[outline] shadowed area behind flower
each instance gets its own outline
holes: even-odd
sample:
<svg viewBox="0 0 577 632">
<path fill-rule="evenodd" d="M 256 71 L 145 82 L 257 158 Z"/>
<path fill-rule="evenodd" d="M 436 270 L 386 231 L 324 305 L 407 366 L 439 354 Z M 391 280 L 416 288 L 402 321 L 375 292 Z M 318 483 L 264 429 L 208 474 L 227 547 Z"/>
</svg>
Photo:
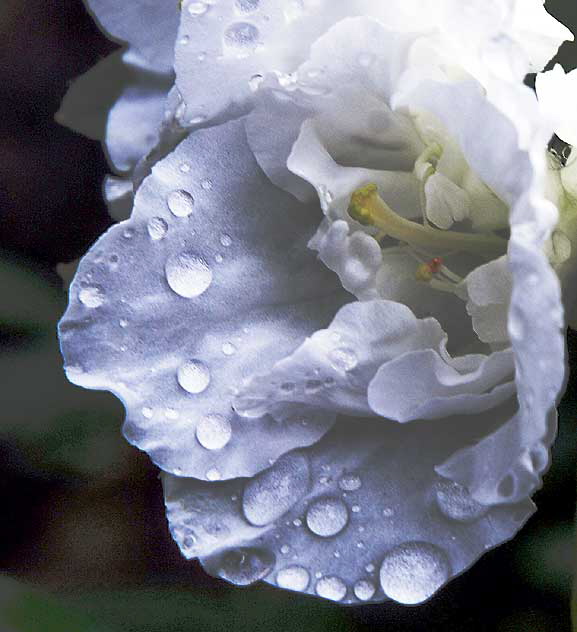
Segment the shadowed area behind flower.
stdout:
<svg viewBox="0 0 577 632">
<path fill-rule="evenodd" d="M 515 540 L 486 556 L 442 592 L 435 601 L 413 610 L 391 605 L 347 609 L 260 585 L 240 590 L 206 576 L 195 563 L 185 562 L 168 536 L 156 474 L 136 452 L 125 447 L 120 436 L 121 410 L 113 398 L 80 390 L 65 382 L 52 328 L 65 303 L 51 265 L 82 253 L 108 222 L 98 200 L 103 161 L 98 146 L 49 123 L 64 89 L 63 79 L 87 68 L 85 53 L 106 47 L 75 2 L 60 2 L 58 16 L 43 2 L 9 3 L 0 10 L 0 29 L 5 33 L 4 13 L 10 12 L 9 40 L 1 70 L 14 96 L 1 102 L 2 112 L 13 141 L 3 139 L 1 185 L 3 226 L 2 245 L 11 250 L 2 267 L 5 293 L 15 298 L 0 308 L 4 387 L 10 398 L 2 409 L 3 501 L 1 568 L 20 581 L 6 580 L 0 586 L 0 628 L 9 632 L 48 632 L 72 629 L 82 632 L 170 632 L 238 630 L 368 631 L 372 629 L 446 631 L 568 630 L 568 605 L 574 488 L 575 381 L 570 381 L 561 409 L 561 432 L 553 452 L 553 465 L 536 500 L 541 510 Z M 51 150 L 60 155 L 65 147 L 80 158 L 46 167 Z M 54 66 L 37 75 L 26 72 L 28 66 L 38 69 L 50 58 Z M 18 43 L 24 37 L 39 45 L 23 54 Z M 52 59 L 45 54 L 53 46 L 68 53 Z M 15 94 L 29 94 L 22 105 L 13 109 Z M 570 333 L 570 358 L 577 352 L 574 335 Z M 51 45 L 43 35 L 56 29 Z M 12 277 L 20 292 L 10 291 Z M 77 194 L 88 196 L 80 205 Z"/>
</svg>

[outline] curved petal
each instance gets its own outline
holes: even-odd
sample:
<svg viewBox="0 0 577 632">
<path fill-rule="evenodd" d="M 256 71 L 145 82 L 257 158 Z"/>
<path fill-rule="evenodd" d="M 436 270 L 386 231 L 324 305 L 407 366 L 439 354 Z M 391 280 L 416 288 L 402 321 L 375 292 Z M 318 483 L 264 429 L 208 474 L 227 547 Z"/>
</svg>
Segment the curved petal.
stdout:
<svg viewBox="0 0 577 632">
<path fill-rule="evenodd" d="M 447 336 L 434 318 L 417 319 L 408 307 L 391 301 L 376 300 L 350 303 L 341 308 L 327 329 L 315 332 L 291 355 L 279 361 L 267 372 L 252 376 L 241 388 L 235 400 L 235 409 L 244 416 L 255 417 L 285 407 L 287 403 L 294 402 L 347 414 L 367 415 L 376 414 L 401 422 L 417 419 L 430 419 L 462 413 L 475 414 L 499 405 L 514 395 L 514 363 L 511 349 L 484 355 L 471 355 L 451 358 L 445 348 Z"/>
<path fill-rule="evenodd" d="M 179 13 L 178 2 L 167 2 L 159 0 L 132 0 L 128 2 L 119 2 L 115 0 L 85 0 L 88 8 L 102 27 L 111 38 L 129 43 L 149 62 L 151 66 L 162 72 L 172 72 L 174 56 L 174 48 L 179 20 Z"/>
<path fill-rule="evenodd" d="M 577 145 L 577 115 L 576 111 L 577 101 L 577 70 L 566 73 L 560 64 L 556 64 L 551 70 L 537 75 L 535 86 L 540 105 L 551 119 L 554 125 L 555 132 L 559 138 L 572 145 Z"/>
<path fill-rule="evenodd" d="M 334 413 L 296 410 L 294 416 L 277 421 L 267 416 L 247 423 L 231 411 L 232 395 L 243 379 L 292 352 L 305 336 L 325 325 L 346 298 L 336 279 L 317 263 L 306 247 L 306 236 L 318 220 L 318 213 L 273 187 L 259 170 L 248 149 L 242 121 L 194 133 L 154 167 L 137 192 L 131 220 L 112 227 L 84 258 L 70 290 L 70 305 L 60 324 L 60 338 L 70 380 L 85 387 L 110 390 L 120 397 L 128 410 L 124 431 L 130 441 L 147 452 L 160 467 L 174 473 L 210 479 L 253 475 L 290 449 L 315 442 L 333 422 Z"/>
<path fill-rule="evenodd" d="M 544 246 L 557 222 L 558 214 L 554 205 L 545 199 L 542 185 L 545 169 L 543 149 L 552 132 L 541 116 L 536 100 L 525 86 L 504 86 L 500 98 L 496 98 L 498 83 L 489 92 L 489 98 L 473 83 L 465 82 L 454 85 L 424 82 L 419 89 L 398 99 L 399 105 L 409 102 L 415 107 L 421 107 L 434 113 L 457 138 L 469 164 L 496 193 L 510 204 L 511 237 L 509 243 L 508 262 L 512 280 L 512 292 L 508 320 L 508 330 L 515 356 L 517 394 L 521 410 L 493 435 L 459 453 L 439 467 L 438 471 L 469 487 L 474 497 L 481 502 L 507 502 L 525 497 L 534 491 L 540 480 L 539 474 L 546 468 L 548 447 L 555 433 L 555 421 L 551 413 L 563 384 L 566 367 L 564 346 L 563 319 L 559 282 L 544 252 Z M 485 477 L 478 475 L 477 463 L 492 464 Z M 478 120 L 484 121 L 484 134 L 478 134 Z M 494 138 L 500 138 L 500 152 L 494 150 Z M 530 453 L 538 453 L 540 458 L 528 459 Z"/>
<path fill-rule="evenodd" d="M 408 604 L 423 602 L 454 576 L 471 566 L 484 552 L 510 538 L 534 510 L 528 498 L 517 504 L 488 507 L 475 502 L 464 488 L 436 474 L 433 467 L 462 444 L 474 440 L 473 429 L 487 428 L 489 420 L 481 416 L 464 425 L 461 419 L 446 420 L 434 427 L 427 422 L 404 426 L 360 419 L 343 419 L 316 445 L 288 454 L 289 463 L 279 462 L 252 480 L 239 480 L 210 487 L 193 480 L 174 480 L 165 476 L 171 530 L 184 555 L 191 557 L 192 535 L 201 543 L 195 550 L 208 571 L 235 584 L 247 584 L 262 579 L 273 585 L 345 603 L 379 602 L 389 598 Z"/>
</svg>

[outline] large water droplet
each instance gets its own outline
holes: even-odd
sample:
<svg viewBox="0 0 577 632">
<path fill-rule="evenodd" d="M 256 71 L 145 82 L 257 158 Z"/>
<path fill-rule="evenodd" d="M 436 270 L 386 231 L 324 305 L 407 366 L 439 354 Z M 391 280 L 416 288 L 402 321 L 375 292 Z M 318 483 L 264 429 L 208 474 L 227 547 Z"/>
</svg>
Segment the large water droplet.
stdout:
<svg viewBox="0 0 577 632">
<path fill-rule="evenodd" d="M 149 220 L 147 224 L 147 228 L 149 235 L 152 240 L 160 240 L 164 238 L 168 230 L 168 226 L 167 222 L 163 219 L 159 217 L 154 217 Z"/>
<path fill-rule="evenodd" d="M 249 585 L 265 577 L 271 570 L 275 563 L 275 557 L 272 552 L 264 549 L 256 548 L 242 548 L 230 551 L 223 554 L 218 561 L 217 568 L 218 575 L 224 579 L 236 585 Z"/>
<path fill-rule="evenodd" d="M 203 392 L 207 387 L 210 381 L 210 374 L 209 370 L 204 363 L 198 360 L 190 360 L 179 367 L 177 371 L 178 384 L 189 393 L 196 394 Z"/>
<path fill-rule="evenodd" d="M 385 555 L 380 570 L 380 580 L 383 590 L 388 597 L 403 604 L 415 604 L 423 602 L 429 598 L 449 579 L 451 570 L 449 561 L 444 551 L 431 543 L 414 541 L 401 544 L 391 550 Z"/>
<path fill-rule="evenodd" d="M 374 584 L 370 581 L 365 579 L 361 579 L 354 584 L 353 591 L 357 598 L 362 601 L 367 601 L 371 599 L 374 595 L 376 591 Z"/>
<path fill-rule="evenodd" d="M 78 295 L 80 302 L 84 305 L 89 308 L 96 308 L 100 306 L 104 303 L 105 299 L 105 295 L 103 290 L 99 287 L 95 286 L 88 286 L 81 289 Z"/>
<path fill-rule="evenodd" d="M 349 515 L 347 507 L 340 499 L 327 497 L 315 501 L 308 509 L 306 516 L 306 521 L 309 528 L 313 533 L 322 537 L 328 537 L 333 536 L 340 532 L 347 524 Z"/>
<path fill-rule="evenodd" d="M 226 417 L 216 414 L 210 414 L 201 418 L 196 428 L 196 435 L 197 439 L 202 446 L 209 450 L 217 450 L 223 448 L 229 441 L 232 435 L 232 430 L 230 422 Z"/>
<path fill-rule="evenodd" d="M 207 290 L 212 281 L 213 275 L 207 263 L 200 257 L 193 253 L 187 252 L 173 255 L 168 259 L 165 268 L 167 281 L 172 290 L 184 298 L 192 298 L 200 295 Z"/>
<path fill-rule="evenodd" d="M 308 460 L 304 455 L 297 453 L 286 455 L 279 459 L 274 466 L 250 479 L 244 490 L 242 506 L 246 519 L 254 525 L 261 526 L 271 523 L 285 513 L 308 491 L 310 484 L 310 474 Z"/>
<path fill-rule="evenodd" d="M 281 570 L 277 573 L 276 580 L 278 587 L 296 591 L 304 591 L 308 586 L 310 579 L 310 574 L 304 567 L 298 566 L 291 566 Z"/>
<path fill-rule="evenodd" d="M 167 204 L 170 211 L 177 217 L 186 217 L 192 213 L 194 205 L 194 199 L 191 194 L 184 190 L 177 190 L 170 193 L 167 199 Z"/>
<path fill-rule="evenodd" d="M 361 486 L 361 479 L 356 475 L 348 473 L 344 473 L 340 478 L 338 483 L 340 488 L 345 491 L 354 491 L 358 490 Z"/>
<path fill-rule="evenodd" d="M 237 53 L 237 55 L 247 55 L 255 49 L 258 43 L 259 31 L 255 25 L 247 22 L 236 22 L 228 27 L 225 31 L 224 36 L 224 42 L 227 47 Z"/>
<path fill-rule="evenodd" d="M 330 351 L 328 356 L 334 368 L 340 371 L 349 371 L 353 369 L 357 366 L 358 362 L 357 356 L 354 350 L 346 347 L 340 347 Z"/>
<path fill-rule="evenodd" d="M 340 601 L 345 597 L 347 590 L 345 583 L 338 577 L 334 576 L 324 576 L 316 584 L 315 589 L 316 593 L 321 597 L 335 601 Z"/>
<path fill-rule="evenodd" d="M 439 508 L 443 514 L 452 519 L 462 522 L 470 522 L 478 519 L 488 512 L 488 507 L 477 502 L 472 498 L 466 488 L 455 482 L 449 480 L 439 481 L 436 485 L 436 498 Z"/>
</svg>

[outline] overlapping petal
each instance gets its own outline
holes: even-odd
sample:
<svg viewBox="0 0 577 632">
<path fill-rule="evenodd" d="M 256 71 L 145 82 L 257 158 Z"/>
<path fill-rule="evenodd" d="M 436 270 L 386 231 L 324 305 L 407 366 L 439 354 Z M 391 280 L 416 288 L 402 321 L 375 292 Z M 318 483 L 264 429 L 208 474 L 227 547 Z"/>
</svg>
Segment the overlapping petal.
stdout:
<svg viewBox="0 0 577 632">
<path fill-rule="evenodd" d="M 124 431 L 129 440 L 148 452 L 164 470 L 207 479 L 253 475 L 289 449 L 316 441 L 333 424 L 334 412 L 293 410 L 290 416 L 276 420 L 268 416 L 246 423 L 231 411 L 232 396 L 244 378 L 291 353 L 304 337 L 326 323 L 347 297 L 336 281 L 306 249 L 307 236 L 318 219 L 318 210 L 304 206 L 271 185 L 260 172 L 247 146 L 242 121 L 194 134 L 156 165 L 137 193 L 132 219 L 112 228 L 84 258 L 70 290 L 70 304 L 59 328 L 69 379 L 86 387 L 111 390 L 122 399 L 128 412 Z"/>
</svg>

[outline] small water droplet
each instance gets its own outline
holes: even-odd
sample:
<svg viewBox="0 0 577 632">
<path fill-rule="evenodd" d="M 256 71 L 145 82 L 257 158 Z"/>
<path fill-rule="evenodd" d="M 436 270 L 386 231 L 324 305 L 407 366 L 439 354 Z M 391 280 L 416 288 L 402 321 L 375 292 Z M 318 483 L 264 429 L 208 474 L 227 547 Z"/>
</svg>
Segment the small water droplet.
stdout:
<svg viewBox="0 0 577 632">
<path fill-rule="evenodd" d="M 148 407 L 143 407 L 141 410 L 143 417 L 145 417 L 147 419 L 151 419 L 153 415 L 153 411 L 152 408 Z"/>
<path fill-rule="evenodd" d="M 252 92 L 256 92 L 258 90 L 264 79 L 263 75 L 259 74 L 254 74 L 249 80 L 249 88 Z"/>
<path fill-rule="evenodd" d="M 383 516 L 388 517 L 390 517 L 394 515 L 394 511 L 393 509 L 389 507 L 385 507 L 382 511 Z"/>
<path fill-rule="evenodd" d="M 443 480 L 436 483 L 436 496 L 437 504 L 441 512 L 446 516 L 454 520 L 462 522 L 468 522 L 476 520 L 480 518 L 487 513 L 488 507 L 476 502 L 470 495 L 466 488 L 455 482 L 448 480 Z"/>
<path fill-rule="evenodd" d="M 267 550 L 258 548 L 241 548 L 232 551 L 228 551 L 220 557 L 217 564 L 218 574 L 220 577 L 234 584 L 243 586 L 251 584 L 267 576 L 274 566 L 275 562 L 275 557 L 273 553 Z"/>
<path fill-rule="evenodd" d="M 208 179 L 205 179 L 201 181 L 200 185 L 203 190 L 212 190 L 213 186 L 213 185 L 212 181 Z"/>
<path fill-rule="evenodd" d="M 201 393 L 208 387 L 210 380 L 210 374 L 209 370 L 204 363 L 199 360 L 190 360 L 178 368 L 177 373 L 178 384 L 189 393 L 196 394 Z"/>
<path fill-rule="evenodd" d="M 282 545 L 280 549 L 280 552 L 284 555 L 288 554 L 290 551 L 290 546 L 286 545 Z"/>
<path fill-rule="evenodd" d="M 148 233 L 151 239 L 156 241 L 164 238 L 168 230 L 168 226 L 167 222 L 163 219 L 159 217 L 153 217 L 148 221 L 147 226 Z"/>
<path fill-rule="evenodd" d="M 298 518 L 297 518 L 293 520 L 293 525 L 297 527 L 298 527 L 302 526 L 302 520 Z"/>
<path fill-rule="evenodd" d="M 176 409 L 169 407 L 167 407 L 164 412 L 166 418 L 174 420 L 179 418 L 179 413 Z"/>
<path fill-rule="evenodd" d="M 189 173 L 191 169 L 190 163 L 184 162 L 182 163 L 181 163 L 179 168 L 182 173 Z"/>
<path fill-rule="evenodd" d="M 227 356 L 229 356 L 233 355 L 236 351 L 236 349 L 235 345 L 229 342 L 225 342 L 222 346 L 222 353 Z"/>
<path fill-rule="evenodd" d="M 192 17 L 199 17 L 206 13 L 209 7 L 208 3 L 201 1 L 193 1 L 188 4 L 187 10 Z"/>
<path fill-rule="evenodd" d="M 340 488 L 345 491 L 355 491 L 359 489 L 362 485 L 360 477 L 356 475 L 348 473 L 344 473 L 340 478 L 338 484 Z"/>
<path fill-rule="evenodd" d="M 201 418 L 196 428 L 196 438 L 203 447 L 209 450 L 217 450 L 222 448 L 229 442 L 232 435 L 232 430 L 230 422 L 226 417 L 216 414 L 210 414 Z"/>
<path fill-rule="evenodd" d="M 245 56 L 251 53 L 258 45 L 259 29 L 253 24 L 246 22 L 236 22 L 229 26 L 224 33 L 224 43 L 227 48 L 234 52 L 238 56 Z"/>
<path fill-rule="evenodd" d="M 317 500 L 310 505 L 307 511 L 306 518 L 307 525 L 312 532 L 322 537 L 328 537 L 333 536 L 343 530 L 348 521 L 348 511 L 346 506 L 340 499 L 327 497 Z"/>
<path fill-rule="evenodd" d="M 336 370 L 347 372 L 355 368 L 358 364 L 358 360 L 355 351 L 347 347 L 339 347 L 339 348 L 331 350 L 328 355 L 329 359 Z"/>
<path fill-rule="evenodd" d="M 338 576 L 326 576 L 320 578 L 316 584 L 315 589 L 316 593 L 321 597 L 335 601 L 340 601 L 345 597 L 347 590 L 345 583 Z"/>
<path fill-rule="evenodd" d="M 375 565 L 371 563 L 370 563 L 365 566 L 366 573 L 373 573 L 375 570 Z"/>
<path fill-rule="evenodd" d="M 380 580 L 383 590 L 388 597 L 404 604 L 415 604 L 423 602 L 429 598 L 449 579 L 451 571 L 449 561 L 444 551 L 435 545 L 425 542 L 414 541 L 400 544 L 386 553 L 380 568 Z"/>
<path fill-rule="evenodd" d="M 213 276 L 212 272 L 206 262 L 202 258 L 191 252 L 184 252 L 170 256 L 165 267 L 167 281 L 172 290 L 177 294 L 185 298 L 192 298 L 197 297 L 207 290 L 211 283 Z"/>
<path fill-rule="evenodd" d="M 122 328 L 126 328 L 128 325 L 128 321 L 125 319 L 120 319 L 119 322 L 119 326 Z"/>
<path fill-rule="evenodd" d="M 310 476 L 308 460 L 304 455 L 297 453 L 284 455 L 269 469 L 258 474 L 247 482 L 243 495 L 243 510 L 246 518 L 252 525 L 263 526 L 272 522 L 284 514 L 308 491 L 310 484 Z"/>
<path fill-rule="evenodd" d="M 227 234 L 222 234 L 220 237 L 220 242 L 223 247 L 230 247 L 232 243 L 232 238 Z"/>
<path fill-rule="evenodd" d="M 190 37 L 187 35 L 185 35 L 180 38 L 179 43 L 184 46 L 188 45 L 190 41 Z"/>
<path fill-rule="evenodd" d="M 181 190 L 176 190 L 170 193 L 167 199 L 167 204 L 170 211 L 177 217 L 187 217 L 192 213 L 195 202 L 193 196 L 187 191 L 180 189 Z"/>
<path fill-rule="evenodd" d="M 355 595 L 359 600 L 363 601 L 367 601 L 371 599 L 374 595 L 376 591 L 376 588 L 373 583 L 365 579 L 361 579 L 356 582 L 354 586 L 353 591 Z"/>
<path fill-rule="evenodd" d="M 221 475 L 219 470 L 216 468 L 210 468 L 206 473 L 206 479 L 209 481 L 217 481 L 221 479 Z"/>
<path fill-rule="evenodd" d="M 310 581 L 310 575 L 308 571 L 301 566 L 294 565 L 280 570 L 276 576 L 276 582 L 278 586 L 289 590 L 300 591 L 306 590 Z"/>
<path fill-rule="evenodd" d="M 360 512 L 360 506 L 358 505 L 353 505 L 351 508 L 351 509 L 353 513 L 357 513 Z"/>
<path fill-rule="evenodd" d="M 130 228 L 128 228 L 123 231 L 123 237 L 126 239 L 131 239 L 134 235 L 134 229 Z"/>
<path fill-rule="evenodd" d="M 82 304 L 89 308 L 96 308 L 101 306 L 105 301 L 105 296 L 104 292 L 100 287 L 94 286 L 86 286 L 79 291 L 78 298 Z"/>
</svg>

